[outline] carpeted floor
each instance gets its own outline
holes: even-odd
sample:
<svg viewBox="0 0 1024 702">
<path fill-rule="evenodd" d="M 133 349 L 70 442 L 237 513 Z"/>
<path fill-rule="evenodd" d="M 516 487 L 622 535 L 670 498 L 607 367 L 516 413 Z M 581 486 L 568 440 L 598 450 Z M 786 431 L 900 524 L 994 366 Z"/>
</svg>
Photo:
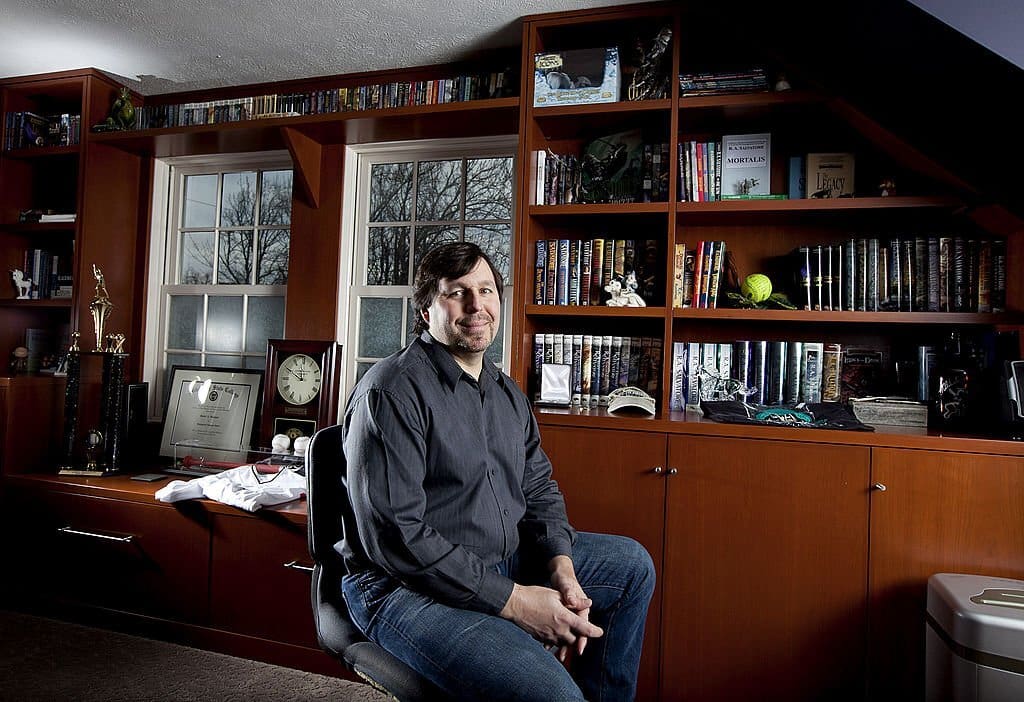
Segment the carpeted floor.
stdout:
<svg viewBox="0 0 1024 702">
<path fill-rule="evenodd" d="M 173 644 L 0 609 L 0 702 L 54 702 L 65 700 L 80 702 L 204 701 L 223 702 L 327 700 L 349 702 L 384 702 L 387 698 L 367 685 Z"/>
</svg>

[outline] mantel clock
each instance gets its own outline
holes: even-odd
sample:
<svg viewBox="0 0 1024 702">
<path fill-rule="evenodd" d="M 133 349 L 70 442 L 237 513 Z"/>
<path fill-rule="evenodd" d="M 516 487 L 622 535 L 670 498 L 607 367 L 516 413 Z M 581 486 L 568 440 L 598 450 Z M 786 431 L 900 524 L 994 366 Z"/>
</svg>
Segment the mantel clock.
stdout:
<svg viewBox="0 0 1024 702">
<path fill-rule="evenodd" d="M 270 339 L 268 343 L 265 373 L 266 382 L 264 395 L 261 443 L 270 447 L 272 437 L 278 434 L 287 435 L 293 444 L 294 439 L 301 436 L 311 436 L 318 429 L 336 422 L 339 399 L 341 348 L 336 341 Z"/>
</svg>

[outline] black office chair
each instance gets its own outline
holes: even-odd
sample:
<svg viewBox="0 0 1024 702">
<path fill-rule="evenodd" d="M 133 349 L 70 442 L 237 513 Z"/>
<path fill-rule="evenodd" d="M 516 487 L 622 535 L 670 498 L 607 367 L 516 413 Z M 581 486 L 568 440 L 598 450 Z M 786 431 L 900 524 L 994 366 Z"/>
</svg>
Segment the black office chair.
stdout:
<svg viewBox="0 0 1024 702">
<path fill-rule="evenodd" d="M 329 426 L 315 433 L 308 447 L 305 461 L 307 480 L 308 533 L 309 550 L 314 563 L 311 594 L 315 625 L 319 644 L 323 650 L 346 664 L 349 668 L 376 688 L 401 702 L 434 702 L 445 698 L 438 688 L 375 643 L 367 640 L 351 620 L 341 593 L 340 581 L 345 571 L 343 560 L 333 547 L 343 536 L 343 515 L 351 523 L 351 507 L 343 481 L 346 470 L 342 426 Z"/>
</svg>

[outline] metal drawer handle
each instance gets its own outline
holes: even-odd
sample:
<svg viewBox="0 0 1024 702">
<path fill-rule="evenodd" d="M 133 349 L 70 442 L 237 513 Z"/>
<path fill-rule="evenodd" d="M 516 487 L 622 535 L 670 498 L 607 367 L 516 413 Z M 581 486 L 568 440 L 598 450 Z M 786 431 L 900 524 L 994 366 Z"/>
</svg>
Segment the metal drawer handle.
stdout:
<svg viewBox="0 0 1024 702">
<path fill-rule="evenodd" d="M 314 568 L 315 567 L 301 564 L 297 561 L 293 560 L 289 562 L 284 564 L 283 563 L 283 567 L 310 573 L 314 572 Z"/>
<path fill-rule="evenodd" d="M 69 526 L 57 528 L 58 533 L 87 537 L 123 543 L 130 543 L 136 538 L 132 535 L 120 536 L 116 536 L 81 530 L 75 529 Z"/>
</svg>

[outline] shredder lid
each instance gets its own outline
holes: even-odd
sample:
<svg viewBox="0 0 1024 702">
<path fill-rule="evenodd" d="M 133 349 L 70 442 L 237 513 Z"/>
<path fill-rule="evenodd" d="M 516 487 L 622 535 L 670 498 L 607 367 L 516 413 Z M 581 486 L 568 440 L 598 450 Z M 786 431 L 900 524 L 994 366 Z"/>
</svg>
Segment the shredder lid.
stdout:
<svg viewBox="0 0 1024 702">
<path fill-rule="evenodd" d="M 957 643 L 969 649 L 988 653 L 1019 661 L 1024 661 L 1024 581 L 986 576 L 963 574 L 940 573 L 931 576 L 928 581 L 927 610 L 942 631 Z"/>
</svg>

